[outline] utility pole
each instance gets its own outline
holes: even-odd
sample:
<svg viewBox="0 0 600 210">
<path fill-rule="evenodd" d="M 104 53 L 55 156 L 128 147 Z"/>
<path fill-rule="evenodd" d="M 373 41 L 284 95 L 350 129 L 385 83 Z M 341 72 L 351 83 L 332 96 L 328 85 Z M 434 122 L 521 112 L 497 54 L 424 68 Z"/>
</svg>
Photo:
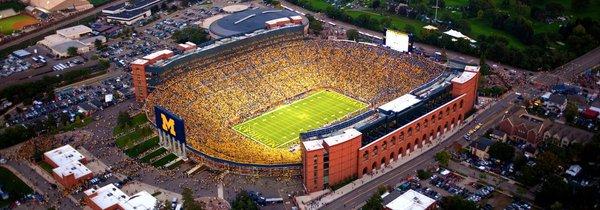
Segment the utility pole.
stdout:
<svg viewBox="0 0 600 210">
<path fill-rule="evenodd" d="M 434 22 L 438 23 L 437 22 L 437 15 L 439 6 L 438 5 L 438 1 L 440 0 L 436 0 L 435 13 Z"/>
</svg>

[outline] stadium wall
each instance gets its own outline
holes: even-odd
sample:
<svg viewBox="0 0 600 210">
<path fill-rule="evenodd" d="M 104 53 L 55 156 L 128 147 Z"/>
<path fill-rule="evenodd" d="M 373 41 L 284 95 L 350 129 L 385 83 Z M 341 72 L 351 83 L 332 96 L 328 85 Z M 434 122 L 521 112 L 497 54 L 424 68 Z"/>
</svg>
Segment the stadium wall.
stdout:
<svg viewBox="0 0 600 210">
<path fill-rule="evenodd" d="M 302 144 L 302 159 L 303 167 L 302 172 L 305 189 L 309 192 L 319 191 L 340 183 L 349 178 L 356 177 L 360 178 L 365 175 L 383 167 L 403 156 L 407 155 L 426 144 L 436 144 L 440 142 L 435 140 L 443 140 L 444 134 L 458 128 L 464 120 L 465 115 L 473 109 L 476 99 L 477 84 L 479 77 L 478 68 L 472 78 L 465 81 L 452 80 L 450 93 L 453 99 L 393 131 L 365 145 L 361 145 L 364 134 L 351 139 L 345 139 L 343 143 L 331 144 L 324 140 L 321 147 L 307 148 L 306 144 Z M 462 74 L 468 74 L 466 69 Z"/>
</svg>

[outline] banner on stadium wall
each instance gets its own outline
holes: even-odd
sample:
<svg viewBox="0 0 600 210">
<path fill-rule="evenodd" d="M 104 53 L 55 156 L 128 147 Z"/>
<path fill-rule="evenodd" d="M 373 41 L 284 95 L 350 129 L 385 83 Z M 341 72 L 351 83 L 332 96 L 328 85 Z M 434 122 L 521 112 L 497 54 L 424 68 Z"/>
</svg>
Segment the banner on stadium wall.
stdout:
<svg viewBox="0 0 600 210">
<path fill-rule="evenodd" d="M 155 116 L 155 120 L 157 128 L 158 129 L 169 135 L 181 143 L 186 143 L 185 132 L 184 121 L 178 116 L 174 114 L 159 106 L 154 106 Z"/>
</svg>

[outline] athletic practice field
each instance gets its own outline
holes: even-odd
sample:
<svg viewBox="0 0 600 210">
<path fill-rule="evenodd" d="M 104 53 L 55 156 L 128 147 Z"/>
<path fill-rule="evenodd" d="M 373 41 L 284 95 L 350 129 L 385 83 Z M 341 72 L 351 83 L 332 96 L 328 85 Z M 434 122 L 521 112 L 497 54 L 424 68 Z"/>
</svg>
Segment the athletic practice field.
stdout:
<svg viewBox="0 0 600 210">
<path fill-rule="evenodd" d="M 2 19 L 0 19 L 0 33 L 7 35 L 11 34 L 14 30 L 19 30 L 27 26 L 32 25 L 38 23 L 38 20 L 28 15 L 27 15 L 22 14 L 18 15 Z"/>
<path fill-rule="evenodd" d="M 318 128 L 347 116 L 366 107 L 366 104 L 343 95 L 332 91 L 321 91 L 287 105 L 284 105 L 262 115 L 242 123 L 234 126 L 235 130 L 248 137 L 265 145 L 276 148 L 285 146 L 298 140 L 301 132 Z"/>
</svg>

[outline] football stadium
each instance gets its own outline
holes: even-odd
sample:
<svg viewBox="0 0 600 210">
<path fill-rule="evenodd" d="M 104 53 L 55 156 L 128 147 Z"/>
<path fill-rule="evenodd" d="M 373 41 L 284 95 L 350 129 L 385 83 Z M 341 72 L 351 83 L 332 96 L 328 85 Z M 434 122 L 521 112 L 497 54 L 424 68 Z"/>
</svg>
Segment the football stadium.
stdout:
<svg viewBox="0 0 600 210">
<path fill-rule="evenodd" d="M 133 62 L 132 67 L 136 98 L 144 102 L 148 119 L 154 119 L 153 107 L 161 107 L 185 121 L 185 144 L 183 153 L 216 167 L 228 168 L 233 167 L 240 170 L 301 169 L 306 189 L 312 192 L 352 177 L 358 177 L 427 145 L 437 144 L 462 123 L 475 105 L 479 67 L 468 66 L 463 69 L 450 69 L 421 55 L 403 53 L 378 45 L 342 40 L 313 39 L 306 36 L 307 22 L 295 24 L 284 17 L 274 17 L 277 21 L 267 20 L 264 28 L 214 40 L 197 47 L 182 45 L 182 53 L 165 50 L 153 53 Z M 237 22 L 263 14 L 254 12 L 248 16 L 225 20 Z M 278 21 L 286 23 L 275 27 L 270 27 Z"/>
</svg>

